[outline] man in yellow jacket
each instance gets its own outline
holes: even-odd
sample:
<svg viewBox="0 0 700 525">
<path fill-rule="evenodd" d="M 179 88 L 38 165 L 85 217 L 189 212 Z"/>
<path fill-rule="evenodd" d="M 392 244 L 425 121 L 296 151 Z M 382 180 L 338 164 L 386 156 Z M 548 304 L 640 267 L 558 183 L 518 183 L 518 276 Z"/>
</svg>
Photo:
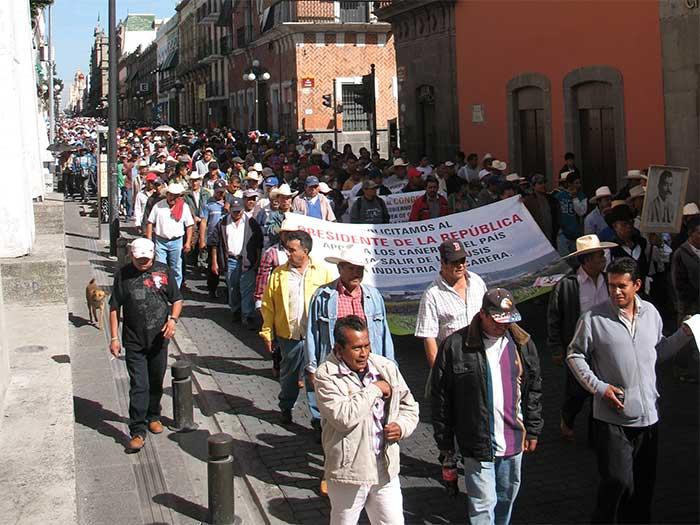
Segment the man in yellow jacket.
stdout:
<svg viewBox="0 0 700 525">
<path fill-rule="evenodd" d="M 326 265 L 313 262 L 309 257 L 313 244 L 310 235 L 303 231 L 291 231 L 286 235 L 285 248 L 288 254 L 288 262 L 273 270 L 263 295 L 261 308 L 263 323 L 260 335 L 264 342 L 266 350 L 271 353 L 275 337 L 281 350 L 279 407 L 281 411 L 281 423 L 286 424 L 292 423 L 292 409 L 298 397 L 298 382 L 304 369 L 304 351 L 303 347 L 310 300 L 317 288 L 333 280 L 334 276 Z M 313 396 L 313 387 L 307 382 L 307 397 Z"/>
</svg>

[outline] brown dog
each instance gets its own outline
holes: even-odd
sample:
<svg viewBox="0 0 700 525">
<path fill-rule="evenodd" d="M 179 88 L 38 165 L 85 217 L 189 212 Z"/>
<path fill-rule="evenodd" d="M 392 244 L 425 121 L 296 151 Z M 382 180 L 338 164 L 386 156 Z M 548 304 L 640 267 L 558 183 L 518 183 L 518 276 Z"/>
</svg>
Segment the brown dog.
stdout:
<svg viewBox="0 0 700 525">
<path fill-rule="evenodd" d="M 86 290 L 86 300 L 89 312 L 90 320 L 90 324 L 96 324 L 101 331 L 102 325 L 103 309 L 104 305 L 103 304 L 107 293 L 98 287 L 94 278 L 88 283 Z"/>
</svg>

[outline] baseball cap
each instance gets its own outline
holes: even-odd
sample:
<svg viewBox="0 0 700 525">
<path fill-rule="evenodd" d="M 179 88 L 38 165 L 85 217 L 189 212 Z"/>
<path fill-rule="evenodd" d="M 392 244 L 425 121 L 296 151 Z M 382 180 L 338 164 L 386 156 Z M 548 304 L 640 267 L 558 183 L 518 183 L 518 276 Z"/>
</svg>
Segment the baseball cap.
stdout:
<svg viewBox="0 0 700 525">
<path fill-rule="evenodd" d="M 317 186 L 320 184 L 319 179 L 315 176 L 308 176 L 305 181 L 305 185 L 306 187 Z"/>
<path fill-rule="evenodd" d="M 312 175 L 318 176 L 319 175 L 322 173 L 320 166 L 316 165 L 312 165 L 308 167 L 308 172 Z"/>
<path fill-rule="evenodd" d="M 213 187 L 214 190 L 225 190 L 226 188 L 226 182 L 223 180 L 218 180 L 214 182 Z"/>
<path fill-rule="evenodd" d="M 507 324 L 521 321 L 521 316 L 516 308 L 514 299 L 510 291 L 502 288 L 494 288 L 487 291 L 483 298 L 482 305 L 482 309 L 491 316 L 494 321 L 498 323 Z"/>
<path fill-rule="evenodd" d="M 439 247 L 439 252 L 442 259 L 449 262 L 453 262 L 460 259 L 466 258 L 467 254 L 461 241 L 453 240 L 450 241 L 444 241 Z"/>
<path fill-rule="evenodd" d="M 243 197 L 247 199 L 248 198 L 257 198 L 259 195 L 257 191 L 253 189 L 248 189 L 243 192 Z"/>
<path fill-rule="evenodd" d="M 377 183 L 373 180 L 369 179 L 371 180 L 367 180 L 363 181 L 362 185 L 362 189 L 375 189 L 378 187 Z"/>
<path fill-rule="evenodd" d="M 264 183 L 265 186 L 278 186 L 279 184 L 279 180 L 275 177 L 270 177 L 266 179 Z"/>
<path fill-rule="evenodd" d="M 229 200 L 229 210 L 232 212 L 243 211 L 244 209 L 244 205 L 242 199 L 241 199 L 237 197 L 234 197 Z"/>
<path fill-rule="evenodd" d="M 143 238 L 138 238 L 131 242 L 131 256 L 136 259 L 148 258 L 152 258 L 154 255 L 154 243 L 149 239 L 141 237 Z"/>
<path fill-rule="evenodd" d="M 146 182 L 154 182 L 158 177 L 159 176 L 155 173 L 151 172 L 152 173 L 148 173 L 145 178 Z"/>
<path fill-rule="evenodd" d="M 422 173 L 417 169 L 414 167 L 412 167 L 408 169 L 408 178 L 420 178 L 422 177 Z"/>
<path fill-rule="evenodd" d="M 237 156 L 232 159 L 232 162 L 236 163 L 240 163 L 243 164 L 244 162 L 244 160 L 239 156 Z"/>
</svg>

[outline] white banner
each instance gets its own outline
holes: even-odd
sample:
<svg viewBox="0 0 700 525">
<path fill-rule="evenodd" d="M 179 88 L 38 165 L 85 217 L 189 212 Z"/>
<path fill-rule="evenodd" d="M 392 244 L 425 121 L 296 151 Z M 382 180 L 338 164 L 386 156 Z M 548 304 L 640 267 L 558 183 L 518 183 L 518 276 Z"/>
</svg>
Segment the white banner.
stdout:
<svg viewBox="0 0 700 525">
<path fill-rule="evenodd" d="M 467 251 L 469 270 L 480 275 L 489 287 L 498 286 L 509 287 L 515 294 L 515 288 L 529 288 L 539 276 L 561 272 L 560 259 L 518 196 L 465 212 L 425 221 L 382 225 L 369 225 L 333 223 L 295 214 L 287 214 L 286 220 L 306 231 L 312 236 L 314 244 L 311 256 L 316 260 L 338 253 L 349 245 L 362 245 L 370 262 L 365 271 L 364 282 L 379 288 L 389 303 L 415 302 L 415 310 L 411 312 L 414 318 L 417 308 L 417 302 L 427 285 L 435 279 L 440 269 L 438 247 L 445 240 L 461 241 Z M 407 315 L 412 309 L 403 304 L 402 312 Z"/>
</svg>

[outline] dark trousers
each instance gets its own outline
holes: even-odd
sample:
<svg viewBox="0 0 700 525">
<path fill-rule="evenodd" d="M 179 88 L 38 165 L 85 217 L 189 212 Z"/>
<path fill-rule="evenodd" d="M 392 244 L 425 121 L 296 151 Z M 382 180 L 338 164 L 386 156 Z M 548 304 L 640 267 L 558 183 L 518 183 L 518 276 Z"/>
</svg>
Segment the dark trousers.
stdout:
<svg viewBox="0 0 700 525">
<path fill-rule="evenodd" d="M 210 252 L 209 254 L 207 266 L 207 288 L 209 292 L 213 292 L 217 290 L 220 282 L 220 275 L 214 274 L 211 269 L 212 261 L 212 255 Z M 219 269 L 219 274 L 223 271 L 225 276 L 226 270 L 227 269 L 220 266 Z M 211 250 L 217 250 L 213 247 L 207 249 Z"/>
<path fill-rule="evenodd" d="M 658 442 L 658 431 L 657 424 L 646 427 L 625 427 L 607 423 L 594 419 L 598 465 L 601 479 L 598 492 L 596 508 L 592 518 L 592 523 L 651 523 L 651 504 L 656 476 L 656 469 Z"/>
<path fill-rule="evenodd" d="M 568 428 L 573 429 L 576 417 L 582 409 L 584 404 L 591 396 L 580 384 L 566 364 L 564 367 L 566 376 L 565 378 L 564 401 L 561 410 L 561 416 L 564 423 Z"/>
<path fill-rule="evenodd" d="M 169 340 L 159 336 L 151 348 L 130 347 L 126 349 L 125 358 L 128 373 L 130 378 L 129 404 L 129 428 L 132 437 L 138 435 L 145 437 L 148 423 L 160 419 L 161 411 L 160 403 L 163 392 L 163 383 L 167 362 L 168 355 L 167 351 Z"/>
</svg>

